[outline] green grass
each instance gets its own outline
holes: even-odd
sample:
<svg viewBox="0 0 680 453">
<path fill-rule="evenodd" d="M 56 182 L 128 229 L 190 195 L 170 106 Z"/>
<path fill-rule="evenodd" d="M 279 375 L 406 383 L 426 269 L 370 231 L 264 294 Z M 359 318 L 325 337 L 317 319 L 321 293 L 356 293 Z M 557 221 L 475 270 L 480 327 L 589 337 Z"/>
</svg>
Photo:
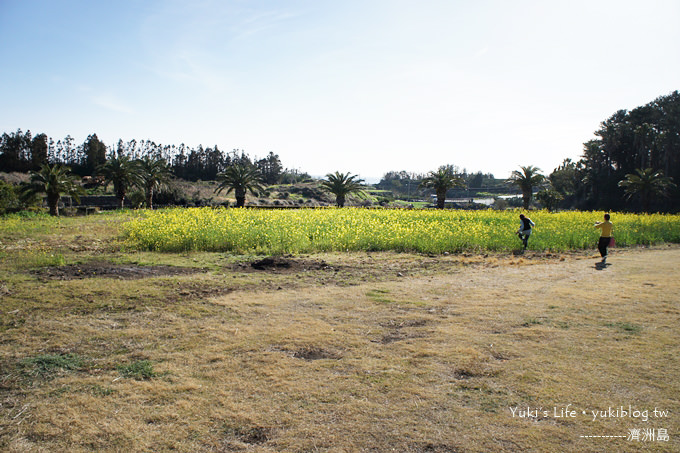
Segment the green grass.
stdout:
<svg viewBox="0 0 680 453">
<path fill-rule="evenodd" d="M 616 322 L 612 323 L 606 323 L 605 325 L 608 327 L 614 328 L 623 333 L 632 334 L 639 334 L 642 330 L 642 326 L 633 323 L 627 322 Z"/>
<path fill-rule="evenodd" d="M 129 364 L 119 365 L 116 367 L 122 377 L 138 380 L 146 380 L 154 378 L 158 376 L 158 373 L 154 372 L 153 365 L 149 360 L 140 360 Z"/>
<path fill-rule="evenodd" d="M 19 363 L 25 373 L 31 376 L 36 376 L 44 378 L 48 378 L 53 377 L 57 374 L 64 371 L 76 371 L 81 369 L 84 365 L 84 359 L 75 354 L 45 354 L 23 359 Z"/>
<path fill-rule="evenodd" d="M 395 301 L 389 296 L 389 290 L 375 289 L 367 292 L 365 295 L 375 302 L 382 303 L 391 303 Z"/>
<path fill-rule="evenodd" d="M 39 250 L 31 250 L 23 253 L 19 256 L 18 266 L 25 269 L 36 269 L 44 267 L 58 266 L 62 266 L 66 264 L 66 259 L 64 255 L 59 252 Z"/>
</svg>

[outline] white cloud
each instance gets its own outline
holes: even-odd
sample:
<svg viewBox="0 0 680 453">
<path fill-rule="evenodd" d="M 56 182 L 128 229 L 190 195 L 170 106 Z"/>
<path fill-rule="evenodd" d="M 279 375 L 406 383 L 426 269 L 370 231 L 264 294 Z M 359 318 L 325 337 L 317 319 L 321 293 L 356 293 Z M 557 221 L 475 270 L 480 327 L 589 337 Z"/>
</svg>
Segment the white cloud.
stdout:
<svg viewBox="0 0 680 453">
<path fill-rule="evenodd" d="M 281 24 L 300 16 L 302 14 L 285 11 L 273 11 L 258 12 L 244 18 L 234 26 L 234 40 L 242 40 L 276 27 Z"/>
<path fill-rule="evenodd" d="M 96 94 L 90 97 L 91 102 L 98 106 L 111 111 L 118 113 L 129 114 L 133 114 L 134 110 L 126 103 L 120 99 L 116 96 L 110 93 L 102 93 Z"/>
</svg>

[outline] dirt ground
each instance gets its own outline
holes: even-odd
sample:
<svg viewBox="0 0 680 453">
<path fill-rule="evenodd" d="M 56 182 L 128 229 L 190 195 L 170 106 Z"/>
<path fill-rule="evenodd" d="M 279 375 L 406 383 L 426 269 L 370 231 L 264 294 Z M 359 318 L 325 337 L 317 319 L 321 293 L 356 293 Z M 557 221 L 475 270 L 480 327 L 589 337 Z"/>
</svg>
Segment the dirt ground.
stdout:
<svg viewBox="0 0 680 453">
<path fill-rule="evenodd" d="M 0 346 L 0 446 L 8 451 L 258 451 L 476 452 L 495 451 L 680 451 L 680 362 L 677 351 L 680 347 L 680 250 L 679 246 L 613 250 L 606 266 L 593 253 L 438 256 L 366 253 L 232 259 L 186 257 L 185 261 L 198 260 L 196 266 L 113 264 L 102 259 L 83 264 L 47 267 L 0 281 L 3 322 Z M 45 379 L 26 378 L 21 362 L 44 353 L 79 354 L 89 365 Z M 152 362 L 157 375 L 151 379 L 138 381 L 120 376 L 120 365 L 139 360 Z"/>
</svg>

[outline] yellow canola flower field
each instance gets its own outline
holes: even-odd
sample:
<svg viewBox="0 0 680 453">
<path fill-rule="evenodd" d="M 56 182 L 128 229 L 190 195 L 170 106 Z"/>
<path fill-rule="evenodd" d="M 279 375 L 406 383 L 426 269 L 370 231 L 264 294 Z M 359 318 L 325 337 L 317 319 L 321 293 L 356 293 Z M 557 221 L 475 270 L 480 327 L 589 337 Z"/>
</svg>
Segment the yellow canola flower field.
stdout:
<svg viewBox="0 0 680 453">
<path fill-rule="evenodd" d="M 469 210 L 406 210 L 351 208 L 331 208 L 284 210 L 209 208 L 175 208 L 147 212 L 123 225 L 123 236 L 129 244 L 140 249 L 160 251 L 211 251 L 264 254 L 278 254 L 329 251 L 400 251 L 430 253 L 470 251 L 507 251 L 519 248 L 521 243 L 516 234 L 519 224 L 519 211 Z M 533 211 L 527 214 L 537 224 L 529 241 L 529 249 L 557 251 L 594 248 L 600 233 L 593 224 L 602 220 L 603 212 L 561 212 Z M 617 246 L 645 245 L 680 242 L 680 215 L 611 213 Z"/>
</svg>

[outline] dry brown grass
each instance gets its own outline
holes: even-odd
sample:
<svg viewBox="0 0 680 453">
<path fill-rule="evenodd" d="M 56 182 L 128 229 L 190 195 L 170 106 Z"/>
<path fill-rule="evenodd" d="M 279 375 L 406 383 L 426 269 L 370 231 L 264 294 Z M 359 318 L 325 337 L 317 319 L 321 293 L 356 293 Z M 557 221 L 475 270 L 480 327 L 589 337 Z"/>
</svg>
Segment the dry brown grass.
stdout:
<svg viewBox="0 0 680 453">
<path fill-rule="evenodd" d="M 191 275 L 158 275 L 135 280 L 103 278 L 55 279 L 44 273 L 30 273 L 12 258 L 32 252 L 6 248 L 0 270 L 0 449 L 13 452 L 34 451 L 389 451 L 410 452 L 495 451 L 679 451 L 680 365 L 678 359 L 680 308 L 680 248 L 617 250 L 606 269 L 597 270 L 593 255 L 461 256 L 427 256 L 400 254 L 332 254 L 288 258 L 296 265 L 286 270 L 255 271 L 246 264 L 253 258 L 211 254 L 168 255 L 124 253 L 107 241 L 95 250 L 80 250 L 68 241 L 58 246 L 68 263 L 94 259 L 120 263 L 169 264 L 197 268 Z M 592 420 L 580 411 L 631 405 L 637 409 L 670 411 L 669 418 Z M 84 361 L 80 369 L 37 372 L 25 359 L 75 354 Z M 669 442 L 628 441 L 624 438 L 581 438 L 587 435 L 628 435 L 630 428 L 667 429 Z M 511 408 L 561 408 L 569 404 L 579 412 L 576 418 L 513 417 Z M 119 367 L 149 360 L 156 375 L 148 380 L 122 376 Z M 87 228 L 80 238 L 88 244 Z"/>
</svg>

